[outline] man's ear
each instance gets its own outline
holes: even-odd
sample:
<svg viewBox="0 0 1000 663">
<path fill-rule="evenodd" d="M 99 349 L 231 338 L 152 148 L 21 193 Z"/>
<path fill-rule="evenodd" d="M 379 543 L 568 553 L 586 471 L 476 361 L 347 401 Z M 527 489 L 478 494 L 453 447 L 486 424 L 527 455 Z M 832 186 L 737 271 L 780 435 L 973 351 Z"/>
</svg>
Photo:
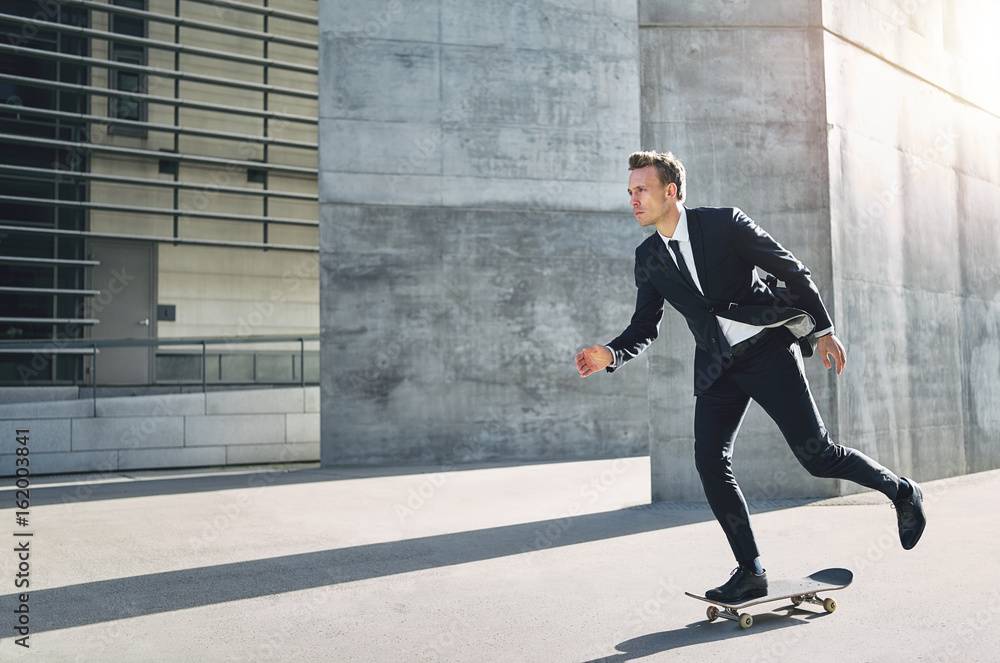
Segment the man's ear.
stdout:
<svg viewBox="0 0 1000 663">
<path fill-rule="evenodd" d="M 674 183 L 669 183 L 666 187 L 666 194 L 668 198 L 673 197 L 675 198 L 677 194 L 677 185 Z M 671 194 L 671 187 L 673 187 L 673 191 Z"/>
</svg>

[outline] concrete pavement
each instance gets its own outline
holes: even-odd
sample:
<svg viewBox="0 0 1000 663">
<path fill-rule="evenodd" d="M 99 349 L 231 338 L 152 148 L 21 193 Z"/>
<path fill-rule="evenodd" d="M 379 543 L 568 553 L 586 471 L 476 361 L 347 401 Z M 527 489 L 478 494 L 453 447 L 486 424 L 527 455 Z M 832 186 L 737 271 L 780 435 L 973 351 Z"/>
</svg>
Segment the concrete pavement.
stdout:
<svg viewBox="0 0 1000 663">
<path fill-rule="evenodd" d="M 0 525 L 10 543 L 0 555 L 0 653 L 2 661 L 567 661 L 783 661 L 793 657 L 817 661 L 995 661 L 1000 647 L 1000 587 L 998 471 L 923 484 L 930 525 L 914 551 L 902 551 L 895 533 L 895 514 L 879 494 L 820 501 L 772 501 L 754 505 L 754 522 L 769 577 L 800 576 L 831 565 L 853 569 L 855 584 L 834 594 L 840 608 L 829 616 L 818 605 L 793 609 L 780 602 L 751 608 L 756 624 L 746 632 L 730 621 L 706 622 L 703 604 L 682 595 L 722 583 L 734 565 L 721 531 L 704 504 L 650 504 L 649 459 L 627 459 L 450 470 L 344 471 L 299 466 L 32 478 L 28 527 L 16 526 L 14 485 L 7 481 L 0 490 Z M 19 552 L 28 540 L 28 650 L 17 645 Z"/>
</svg>

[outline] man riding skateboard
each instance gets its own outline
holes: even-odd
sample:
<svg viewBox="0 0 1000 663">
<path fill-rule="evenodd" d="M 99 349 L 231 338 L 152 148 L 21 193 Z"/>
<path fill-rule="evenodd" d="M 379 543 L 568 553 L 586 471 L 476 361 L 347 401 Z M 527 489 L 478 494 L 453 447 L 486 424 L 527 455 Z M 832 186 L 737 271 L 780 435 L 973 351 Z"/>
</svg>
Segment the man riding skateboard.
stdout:
<svg viewBox="0 0 1000 663">
<path fill-rule="evenodd" d="M 682 163 L 670 153 L 642 152 L 630 154 L 628 190 L 634 215 L 641 226 L 657 230 L 637 247 L 635 265 L 637 300 L 632 320 L 623 333 L 606 345 L 592 345 L 575 356 L 581 378 L 606 368 L 610 374 L 638 355 L 656 338 L 666 302 L 684 316 L 695 340 L 695 463 L 708 501 L 731 546 L 739 566 L 726 583 L 705 593 L 708 599 L 733 602 L 766 595 L 768 579 L 762 567 L 745 500 L 731 468 L 734 440 L 752 398 L 775 421 L 799 462 L 814 476 L 849 480 L 887 495 L 896 509 L 900 542 L 906 550 L 915 546 L 925 527 L 921 490 L 915 482 L 898 476 L 861 452 L 832 442 L 810 393 L 797 340 L 814 331 L 817 351 L 828 370 L 835 364 L 838 376 L 846 364 L 846 353 L 808 269 L 738 208 L 685 208 L 686 175 Z M 756 274 L 757 266 L 784 282 L 795 308 L 784 305 Z"/>
</svg>

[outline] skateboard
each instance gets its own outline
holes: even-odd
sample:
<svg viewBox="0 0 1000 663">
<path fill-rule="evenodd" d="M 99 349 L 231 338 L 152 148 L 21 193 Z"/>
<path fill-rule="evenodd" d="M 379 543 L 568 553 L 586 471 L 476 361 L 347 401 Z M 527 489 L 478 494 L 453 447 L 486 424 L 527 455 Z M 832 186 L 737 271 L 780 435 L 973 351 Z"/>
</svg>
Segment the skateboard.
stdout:
<svg viewBox="0 0 1000 663">
<path fill-rule="evenodd" d="M 747 599 L 734 603 L 726 603 L 709 599 L 702 595 L 685 592 L 686 595 L 699 600 L 711 603 L 706 612 L 709 621 L 715 621 L 718 617 L 738 622 L 743 629 L 752 627 L 753 618 L 750 614 L 738 612 L 740 609 L 768 602 L 789 599 L 796 607 L 805 602 L 823 606 L 828 613 L 835 612 L 837 604 L 833 598 L 823 599 L 817 596 L 817 592 L 825 592 L 842 589 L 850 585 L 853 579 L 852 571 L 842 568 L 829 568 L 817 572 L 805 578 L 793 579 L 780 579 L 769 582 L 768 592 L 765 596 Z"/>
</svg>

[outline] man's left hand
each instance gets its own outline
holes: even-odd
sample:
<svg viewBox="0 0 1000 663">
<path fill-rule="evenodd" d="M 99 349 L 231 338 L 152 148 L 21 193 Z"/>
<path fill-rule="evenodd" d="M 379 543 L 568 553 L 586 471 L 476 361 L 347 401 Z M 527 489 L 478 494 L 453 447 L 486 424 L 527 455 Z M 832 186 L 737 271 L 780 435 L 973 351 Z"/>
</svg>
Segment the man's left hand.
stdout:
<svg viewBox="0 0 1000 663">
<path fill-rule="evenodd" d="M 830 360 L 831 356 L 836 365 L 836 371 L 839 376 L 846 364 L 846 351 L 844 347 L 834 334 L 829 334 L 817 339 L 817 351 L 827 369 L 833 367 Z"/>
</svg>

